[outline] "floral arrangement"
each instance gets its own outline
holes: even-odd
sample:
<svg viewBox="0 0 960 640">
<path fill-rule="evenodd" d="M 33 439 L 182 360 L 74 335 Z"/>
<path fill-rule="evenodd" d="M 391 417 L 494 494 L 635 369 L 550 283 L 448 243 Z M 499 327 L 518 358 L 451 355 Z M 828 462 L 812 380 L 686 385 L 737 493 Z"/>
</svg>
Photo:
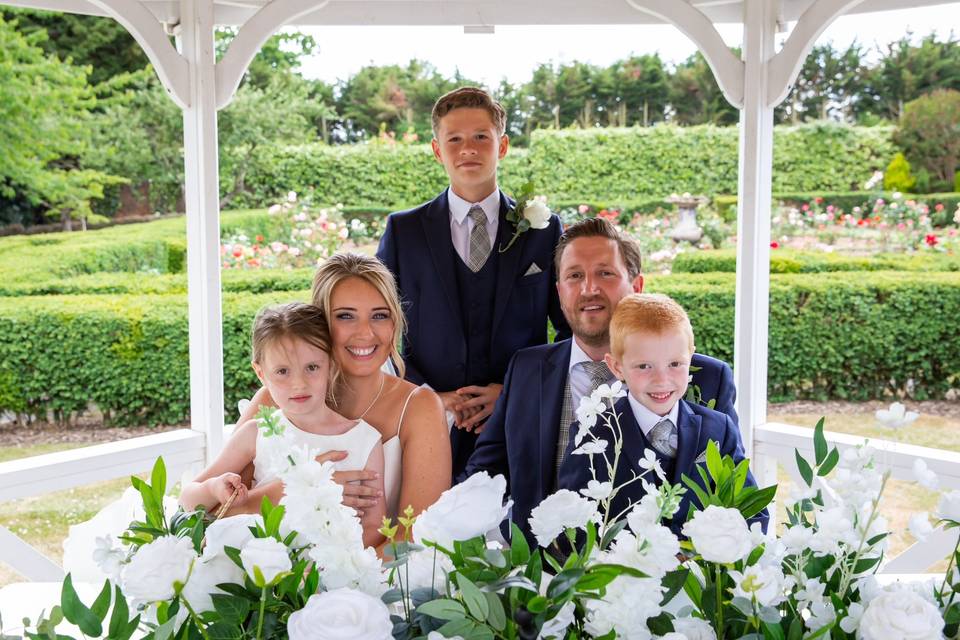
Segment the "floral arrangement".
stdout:
<svg viewBox="0 0 960 640">
<path fill-rule="evenodd" d="M 505 253 L 521 235 L 531 229 L 538 230 L 546 229 L 549 225 L 551 213 L 547 205 L 545 196 L 535 196 L 533 182 L 526 182 L 515 196 L 515 204 L 506 213 L 506 220 L 514 225 L 514 234 L 505 246 L 499 246 L 499 253 Z"/>
<path fill-rule="evenodd" d="M 133 480 L 144 501 L 146 519 L 132 523 L 120 547 L 100 554 L 111 577 L 90 607 L 79 600 L 68 575 L 59 605 L 26 634 L 31 638 L 69 639 L 57 626 L 63 619 L 77 626 L 86 637 L 128 638 L 138 629 L 152 640 L 243 638 L 396 640 L 612 638 L 682 640 L 737 638 L 791 640 L 823 638 L 873 640 L 956 638 L 960 632 L 960 554 L 955 546 L 943 577 L 923 583 L 880 585 L 874 575 L 882 560 L 888 533 L 878 505 L 888 476 L 876 464 L 877 453 L 867 444 L 841 452 L 826 441 L 821 420 L 814 432 L 812 460 L 796 453 L 797 470 L 803 482 L 788 499 L 787 522 L 779 536 L 767 536 L 746 520 L 767 505 L 775 488 L 743 487 L 747 464 L 735 465 L 711 444 L 700 472 L 707 488 L 685 477 L 683 486 L 666 483 L 654 455 L 647 455 L 634 481 L 647 484 L 645 496 L 621 515 L 604 508 L 622 487 L 594 481 L 579 494 L 561 490 L 548 497 L 531 515 L 534 546 L 514 524 L 510 544 L 486 541 L 485 533 L 497 528 L 509 510 L 505 478 L 479 474 L 445 492 L 439 501 L 415 518 L 409 509 L 396 522 L 383 521 L 391 559 L 383 563 L 360 543 L 360 525 L 352 511 L 341 506 L 342 490 L 332 481 L 332 465 L 316 463 L 313 451 L 292 446 L 268 413 L 260 415 L 272 468 L 285 483 L 285 498 L 275 507 L 265 502 L 260 514 L 208 522 L 203 511 L 164 517 L 161 505 L 166 478 L 159 460 L 150 481 Z M 619 417 L 608 408 L 624 393 L 618 384 L 600 387 L 578 407 L 577 453 L 613 476 L 622 454 L 622 438 L 604 441 L 596 433 L 619 433 Z M 684 491 L 694 490 L 700 503 L 686 517 L 681 541 L 662 522 L 675 514 Z M 947 529 L 960 528 L 960 490 L 942 496 L 937 521 Z M 934 486 L 937 478 L 922 464 L 914 468 L 924 486 Z M 915 529 L 922 534 L 932 527 L 926 515 Z"/>
</svg>

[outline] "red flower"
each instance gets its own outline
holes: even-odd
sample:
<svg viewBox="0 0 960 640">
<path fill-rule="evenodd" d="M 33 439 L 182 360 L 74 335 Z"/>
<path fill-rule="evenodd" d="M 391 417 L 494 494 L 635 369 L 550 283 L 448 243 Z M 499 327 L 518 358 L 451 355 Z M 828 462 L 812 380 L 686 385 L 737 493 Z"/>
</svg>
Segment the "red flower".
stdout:
<svg viewBox="0 0 960 640">
<path fill-rule="evenodd" d="M 862 226 L 865 224 L 865 220 L 864 219 L 860 219 L 856 221 L 858 226 Z"/>
<path fill-rule="evenodd" d="M 770 246 L 773 249 L 778 249 L 780 246 L 778 242 L 776 241 L 771 241 Z"/>
<path fill-rule="evenodd" d="M 256 235 L 255 239 L 257 243 L 262 243 L 264 240 L 264 236 L 259 234 L 257 235 Z"/>
<path fill-rule="evenodd" d="M 937 203 L 935 206 L 935 210 L 939 212 L 944 210 L 944 205 L 941 203 Z"/>
<path fill-rule="evenodd" d="M 823 202 L 823 198 L 821 197 L 816 197 L 814 200 L 818 205 L 822 203 Z"/>
<path fill-rule="evenodd" d="M 938 243 L 938 239 L 936 235 L 932 234 L 925 235 L 925 241 L 928 246 L 933 247 Z"/>
</svg>

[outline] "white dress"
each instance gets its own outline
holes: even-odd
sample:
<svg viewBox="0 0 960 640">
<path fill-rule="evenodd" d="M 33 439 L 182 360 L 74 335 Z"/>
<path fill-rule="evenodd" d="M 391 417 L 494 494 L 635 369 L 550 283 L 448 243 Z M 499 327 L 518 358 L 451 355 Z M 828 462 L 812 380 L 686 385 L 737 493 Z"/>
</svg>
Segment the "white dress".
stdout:
<svg viewBox="0 0 960 640">
<path fill-rule="evenodd" d="M 396 435 L 383 442 L 384 464 L 384 495 L 386 503 L 386 516 L 395 519 L 407 505 L 399 505 L 400 491 L 402 483 L 402 451 L 400 439 L 400 435 L 406 410 L 412 397 L 420 387 L 416 387 L 408 394 L 399 417 Z"/>
<path fill-rule="evenodd" d="M 365 421 L 360 420 L 346 432 L 333 435 L 317 434 L 303 431 L 291 422 L 285 416 L 281 416 L 281 422 L 285 428 L 285 434 L 292 438 L 297 445 L 307 445 L 310 449 L 322 452 L 333 451 L 344 451 L 348 454 L 344 459 L 333 463 L 336 469 L 341 471 L 364 470 L 372 449 L 380 440 L 380 433 Z M 257 452 L 254 458 L 254 486 L 276 478 L 266 476 L 263 463 L 257 464 L 260 458 L 261 442 L 264 436 L 262 430 L 257 431 Z"/>
</svg>

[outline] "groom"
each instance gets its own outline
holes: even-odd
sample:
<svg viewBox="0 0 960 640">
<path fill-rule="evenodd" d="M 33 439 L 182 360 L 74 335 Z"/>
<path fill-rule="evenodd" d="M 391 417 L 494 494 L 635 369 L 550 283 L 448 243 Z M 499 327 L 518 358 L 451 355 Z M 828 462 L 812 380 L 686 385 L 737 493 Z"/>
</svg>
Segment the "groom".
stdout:
<svg viewBox="0 0 960 640">
<path fill-rule="evenodd" d="M 573 338 L 520 350 L 511 361 L 505 377 L 503 391 L 460 481 L 480 471 L 505 475 L 514 504 L 511 519 L 528 535 L 531 510 L 557 488 L 558 474 L 572 436 L 576 409 L 581 399 L 600 385 L 615 380 L 602 358 L 610 351 L 609 325 L 615 306 L 625 295 L 643 290 L 639 247 L 605 219 L 596 218 L 582 221 L 568 228 L 561 237 L 555 251 L 558 291 L 563 312 L 573 332 Z M 692 387 L 696 386 L 704 403 L 715 401 L 714 409 L 729 416 L 738 425 L 738 417 L 734 409 L 735 392 L 732 371 L 724 362 L 695 353 L 691 359 Z"/>
<path fill-rule="evenodd" d="M 454 478 L 465 469 L 482 422 L 489 416 L 500 393 L 509 360 L 518 349 L 546 343 L 548 316 L 562 338 L 569 334 L 554 285 L 553 250 L 562 230 L 558 217 L 552 214 L 547 228 L 526 230 L 505 252 L 515 228 L 504 216 L 514 204 L 497 186 L 497 162 L 506 155 L 510 143 L 505 133 L 506 117 L 504 109 L 483 90 L 465 86 L 441 97 L 433 108 L 433 152 L 449 177 L 450 187 L 429 202 L 411 210 L 390 214 L 376 255 L 393 272 L 403 301 L 408 328 L 401 348 L 409 381 L 428 384 L 440 395 L 446 410 L 454 414 L 457 428 L 451 432 Z"/>
</svg>

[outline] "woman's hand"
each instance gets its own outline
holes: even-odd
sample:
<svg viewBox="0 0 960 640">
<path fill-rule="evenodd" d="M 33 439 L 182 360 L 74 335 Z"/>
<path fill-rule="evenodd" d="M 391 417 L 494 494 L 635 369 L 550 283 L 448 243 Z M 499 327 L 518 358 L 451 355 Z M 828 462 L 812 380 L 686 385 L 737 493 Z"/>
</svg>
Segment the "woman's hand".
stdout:
<svg viewBox="0 0 960 640">
<path fill-rule="evenodd" d="M 343 504 L 356 510 L 359 516 L 363 516 L 363 510 L 377 505 L 383 495 L 381 491 L 365 484 L 378 478 L 379 474 L 373 471 L 363 470 L 354 470 L 350 471 L 336 471 L 333 475 L 333 480 L 343 487 Z M 336 462 L 345 459 L 348 454 L 344 451 L 330 451 L 316 457 L 317 462 Z"/>
</svg>

